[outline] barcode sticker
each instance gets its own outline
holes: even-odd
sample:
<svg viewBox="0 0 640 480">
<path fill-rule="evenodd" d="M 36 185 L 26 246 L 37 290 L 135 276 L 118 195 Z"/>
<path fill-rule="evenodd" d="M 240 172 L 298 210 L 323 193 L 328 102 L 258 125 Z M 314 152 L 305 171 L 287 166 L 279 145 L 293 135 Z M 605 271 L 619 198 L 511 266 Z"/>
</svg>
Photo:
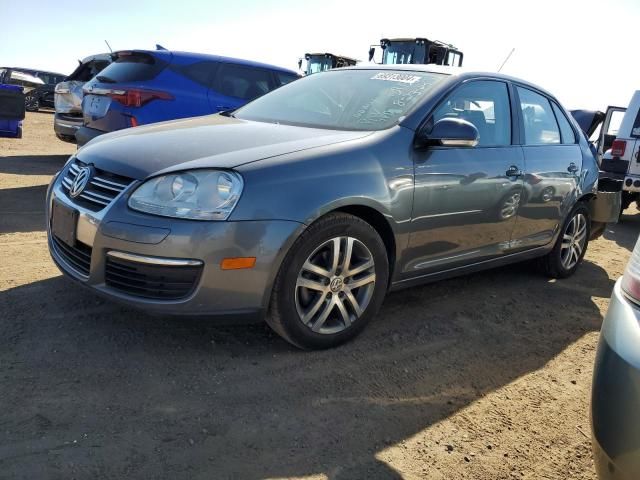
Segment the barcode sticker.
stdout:
<svg viewBox="0 0 640 480">
<path fill-rule="evenodd" d="M 381 72 L 371 77 L 371 79 L 388 81 L 404 83 L 409 84 L 413 84 L 422 78 L 419 76 L 401 73 L 391 73 Z"/>
</svg>

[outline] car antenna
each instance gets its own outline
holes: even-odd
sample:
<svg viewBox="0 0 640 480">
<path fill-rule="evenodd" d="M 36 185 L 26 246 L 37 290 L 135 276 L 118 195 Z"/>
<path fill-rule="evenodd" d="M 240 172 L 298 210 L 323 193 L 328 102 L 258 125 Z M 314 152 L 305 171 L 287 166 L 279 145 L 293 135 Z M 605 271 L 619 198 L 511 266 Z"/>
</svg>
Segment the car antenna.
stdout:
<svg viewBox="0 0 640 480">
<path fill-rule="evenodd" d="M 505 59 L 502 64 L 497 71 L 499 73 L 505 65 L 510 58 L 514 51 L 515 51 L 515 47 L 511 49 L 511 50 Z"/>
<path fill-rule="evenodd" d="M 113 51 L 108 41 L 106 39 L 104 40 L 106 44 L 110 51 L 110 53 L 113 53 Z"/>
</svg>

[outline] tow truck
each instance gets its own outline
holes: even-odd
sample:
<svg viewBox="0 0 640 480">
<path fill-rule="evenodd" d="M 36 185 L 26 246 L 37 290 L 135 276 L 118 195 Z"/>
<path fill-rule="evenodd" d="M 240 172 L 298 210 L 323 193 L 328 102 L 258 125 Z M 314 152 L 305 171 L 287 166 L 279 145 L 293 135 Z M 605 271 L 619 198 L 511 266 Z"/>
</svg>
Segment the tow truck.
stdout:
<svg viewBox="0 0 640 480">
<path fill-rule="evenodd" d="M 307 66 L 304 72 L 307 75 L 331 69 L 356 65 L 357 60 L 349 57 L 328 53 L 306 53 L 304 58 L 307 62 Z M 298 60 L 298 68 L 302 70 L 303 59 Z"/>
<path fill-rule="evenodd" d="M 382 38 L 379 45 L 382 50 L 382 64 L 432 64 L 462 67 L 463 57 L 463 53 L 452 45 L 436 40 L 430 40 L 426 38 L 392 38 L 394 39 Z M 373 61 L 377 45 L 371 45 L 369 52 L 369 62 Z"/>
</svg>

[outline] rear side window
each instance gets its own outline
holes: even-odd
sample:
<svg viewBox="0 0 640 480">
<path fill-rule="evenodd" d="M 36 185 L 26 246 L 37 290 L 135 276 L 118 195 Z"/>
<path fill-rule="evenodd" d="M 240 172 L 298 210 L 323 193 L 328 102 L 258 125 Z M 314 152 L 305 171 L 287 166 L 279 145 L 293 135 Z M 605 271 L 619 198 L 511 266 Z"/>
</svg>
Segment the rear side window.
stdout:
<svg viewBox="0 0 640 480">
<path fill-rule="evenodd" d="M 193 81 L 207 88 L 210 86 L 218 66 L 218 62 L 208 61 L 203 61 L 187 65 L 172 65 L 170 68 Z"/>
<path fill-rule="evenodd" d="M 639 111 L 636 117 L 634 124 L 632 128 L 631 136 L 635 138 L 640 138 L 640 111 Z"/>
<path fill-rule="evenodd" d="M 270 83 L 270 72 L 263 69 L 231 64 L 223 64 L 220 68 L 217 81 L 217 90 L 222 94 L 246 100 L 251 100 L 260 96 L 271 90 Z"/>
<path fill-rule="evenodd" d="M 107 67 L 111 63 L 107 60 L 92 60 L 79 66 L 68 78 L 68 80 L 73 81 L 79 81 L 86 82 L 90 80 L 99 73 Z"/>
<path fill-rule="evenodd" d="M 551 103 L 557 120 L 559 125 L 561 136 L 561 140 L 563 144 L 572 144 L 576 143 L 575 134 L 568 120 L 560 108 L 554 103 Z"/>
<path fill-rule="evenodd" d="M 545 97 L 537 93 L 525 88 L 517 87 L 518 94 L 520 98 L 521 109 L 524 124 L 525 144 L 529 145 L 552 144 L 559 144 L 561 140 L 559 128 L 549 100 Z"/>
<path fill-rule="evenodd" d="M 287 84 L 299 78 L 297 75 L 281 72 L 275 72 L 276 77 L 277 81 L 277 85 L 280 86 Z"/>
<path fill-rule="evenodd" d="M 104 83 L 123 83 L 141 81 L 147 81 L 156 77 L 165 67 L 166 63 L 149 54 L 145 53 L 134 52 L 132 53 L 120 53 L 115 61 L 99 73 Z"/>
</svg>

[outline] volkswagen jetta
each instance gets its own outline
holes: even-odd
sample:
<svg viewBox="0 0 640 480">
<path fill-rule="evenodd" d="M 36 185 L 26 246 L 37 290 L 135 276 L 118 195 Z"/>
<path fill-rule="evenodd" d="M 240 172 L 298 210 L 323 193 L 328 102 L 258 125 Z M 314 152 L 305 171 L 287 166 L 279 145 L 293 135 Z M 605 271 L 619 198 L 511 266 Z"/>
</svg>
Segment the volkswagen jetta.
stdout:
<svg viewBox="0 0 640 480">
<path fill-rule="evenodd" d="M 560 103 L 549 93 L 529 83 L 497 74 L 447 72 L 438 67 L 412 65 L 387 67 L 373 66 L 339 69 L 307 77 L 266 94 L 234 112 L 156 124 L 100 136 L 75 154 L 53 180 L 47 195 L 49 247 L 54 260 L 65 274 L 107 296 L 150 311 L 177 314 L 261 316 L 286 340 L 302 348 L 329 348 L 358 334 L 376 314 L 387 291 L 476 270 L 538 257 L 548 276 L 567 277 L 577 269 L 587 249 L 597 188 L 598 169 L 586 140 Z"/>
</svg>

